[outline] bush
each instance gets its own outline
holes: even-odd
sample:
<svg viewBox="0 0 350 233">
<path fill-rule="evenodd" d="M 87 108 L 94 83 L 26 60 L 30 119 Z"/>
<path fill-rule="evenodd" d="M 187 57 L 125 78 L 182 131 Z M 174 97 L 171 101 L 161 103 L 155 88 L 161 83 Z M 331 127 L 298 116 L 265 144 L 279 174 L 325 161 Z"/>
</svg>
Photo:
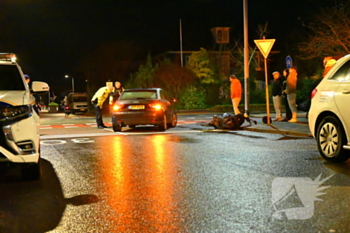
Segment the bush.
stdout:
<svg viewBox="0 0 350 233">
<path fill-rule="evenodd" d="M 251 90 L 249 94 L 250 94 L 250 103 L 259 104 L 261 104 L 266 103 L 265 90 L 266 89 L 261 90 L 255 89 L 256 90 Z"/>
<path fill-rule="evenodd" d="M 196 109 L 205 108 L 206 106 L 205 102 L 206 100 L 206 94 L 205 90 L 201 87 L 189 86 L 184 90 L 180 96 L 179 101 L 179 108 L 184 109 Z"/>
<path fill-rule="evenodd" d="M 311 78 L 305 78 L 300 82 L 298 83 L 297 90 L 297 102 L 299 103 L 310 99 L 312 90 L 314 89 L 322 78 L 315 79 Z"/>
<path fill-rule="evenodd" d="M 58 103 L 52 102 L 50 104 L 49 102 L 49 106 L 55 107 L 59 105 Z"/>
</svg>

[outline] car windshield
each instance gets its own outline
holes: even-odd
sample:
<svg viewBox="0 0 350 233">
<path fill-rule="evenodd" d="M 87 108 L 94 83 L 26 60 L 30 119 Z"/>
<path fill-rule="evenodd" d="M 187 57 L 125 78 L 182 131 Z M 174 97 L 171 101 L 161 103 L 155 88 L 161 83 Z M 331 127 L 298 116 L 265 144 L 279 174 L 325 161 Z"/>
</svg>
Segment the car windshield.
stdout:
<svg viewBox="0 0 350 233">
<path fill-rule="evenodd" d="M 157 97 L 156 91 L 124 91 L 121 97 L 120 96 L 120 100 L 138 99 L 156 99 Z"/>
<path fill-rule="evenodd" d="M 25 87 L 21 76 L 17 67 L 18 66 L 12 65 L 0 65 L 0 90 L 25 90 Z"/>
</svg>

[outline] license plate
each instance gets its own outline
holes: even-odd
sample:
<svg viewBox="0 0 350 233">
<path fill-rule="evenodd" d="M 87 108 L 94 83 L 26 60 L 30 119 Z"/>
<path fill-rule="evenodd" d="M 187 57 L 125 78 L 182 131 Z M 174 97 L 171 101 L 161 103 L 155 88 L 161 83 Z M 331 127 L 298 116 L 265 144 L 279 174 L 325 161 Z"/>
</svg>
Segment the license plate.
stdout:
<svg viewBox="0 0 350 233">
<path fill-rule="evenodd" d="M 134 110 L 146 109 L 145 108 L 145 106 L 143 105 L 131 105 L 130 104 L 129 109 Z"/>
</svg>

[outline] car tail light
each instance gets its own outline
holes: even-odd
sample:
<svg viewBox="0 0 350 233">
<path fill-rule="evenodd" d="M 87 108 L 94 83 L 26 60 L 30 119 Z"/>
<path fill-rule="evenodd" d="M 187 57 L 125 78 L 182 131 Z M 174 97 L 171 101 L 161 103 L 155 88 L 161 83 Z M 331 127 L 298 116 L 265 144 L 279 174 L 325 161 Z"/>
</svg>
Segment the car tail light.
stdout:
<svg viewBox="0 0 350 233">
<path fill-rule="evenodd" d="M 153 103 L 148 105 L 150 106 L 150 107 L 156 110 L 158 110 L 162 109 L 162 108 L 161 104 L 157 103 Z"/>
<path fill-rule="evenodd" d="M 68 110 L 69 110 L 69 106 L 66 106 L 65 109 Z"/>
<path fill-rule="evenodd" d="M 114 105 L 113 106 L 113 111 L 117 111 L 123 108 L 124 105 L 122 104 L 116 104 Z"/>
<path fill-rule="evenodd" d="M 311 94 L 311 99 L 316 95 L 317 91 L 317 89 L 314 89 Z"/>
</svg>

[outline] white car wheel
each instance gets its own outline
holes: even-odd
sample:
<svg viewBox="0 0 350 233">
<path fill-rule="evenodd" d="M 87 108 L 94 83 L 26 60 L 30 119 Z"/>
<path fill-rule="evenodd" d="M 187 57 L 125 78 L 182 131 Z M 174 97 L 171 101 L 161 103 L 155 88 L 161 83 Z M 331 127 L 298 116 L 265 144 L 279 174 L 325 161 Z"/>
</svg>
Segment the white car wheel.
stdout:
<svg viewBox="0 0 350 233">
<path fill-rule="evenodd" d="M 323 158 L 328 161 L 333 162 L 341 162 L 346 161 L 349 157 L 349 152 L 344 150 L 343 146 L 345 143 L 345 134 L 341 124 L 338 119 L 332 116 L 328 116 L 323 119 L 318 128 L 316 137 L 318 149 Z"/>
</svg>

